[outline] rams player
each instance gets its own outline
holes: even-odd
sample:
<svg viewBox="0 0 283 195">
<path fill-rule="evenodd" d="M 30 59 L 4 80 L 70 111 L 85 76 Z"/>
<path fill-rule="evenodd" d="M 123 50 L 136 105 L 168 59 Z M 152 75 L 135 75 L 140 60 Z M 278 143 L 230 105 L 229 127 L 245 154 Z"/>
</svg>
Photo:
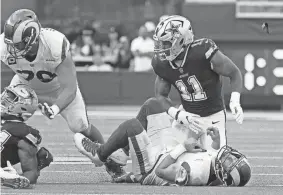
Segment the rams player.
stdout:
<svg viewBox="0 0 283 195">
<path fill-rule="evenodd" d="M 174 15 L 160 21 L 156 28 L 153 38 L 155 42 L 155 55 L 152 60 L 152 66 L 157 76 L 155 84 L 155 90 L 156 96 L 163 104 L 169 115 L 175 119 L 174 126 L 178 129 L 186 127 L 196 132 L 205 135 L 203 130 L 212 125 L 218 128 L 220 132 L 221 142 L 221 146 L 226 145 L 226 117 L 224 104 L 222 94 L 222 76 L 230 78 L 232 92 L 230 102 L 230 108 L 235 117 L 237 123 L 242 124 L 244 116 L 240 103 L 240 96 L 242 88 L 242 76 L 239 69 L 226 55 L 221 52 L 217 46 L 212 40 L 205 38 L 195 40 L 190 21 L 185 17 Z M 168 96 L 173 85 L 178 91 L 180 95 L 182 104 L 178 109 L 173 106 Z M 209 137 L 203 137 L 206 142 L 206 149 L 211 149 L 210 145 L 212 141 Z"/>
<path fill-rule="evenodd" d="M 40 108 L 43 114 L 52 120 L 58 113 L 65 119 L 71 131 L 75 133 L 80 132 L 93 141 L 104 143 L 103 137 L 97 128 L 90 124 L 87 116 L 86 107 L 78 85 L 75 66 L 70 53 L 70 44 L 66 37 L 61 33 L 55 30 L 48 28 L 42 28 L 37 17 L 33 11 L 25 9 L 21 9 L 13 13 L 6 22 L 4 28 L 4 33 L 0 35 L 1 53 L 1 61 L 16 73 L 11 82 L 11 85 L 22 83 L 26 84 L 32 88 L 38 96 Z M 106 164 L 107 171 L 113 175 L 118 174 L 123 174 L 122 168 L 114 163 Z M 121 150 L 115 154 L 126 155 Z"/>
<path fill-rule="evenodd" d="M 216 151 L 207 152 L 203 149 L 203 145 L 199 143 L 194 133 L 190 133 L 188 129 L 181 131 L 175 131 L 172 127 L 171 121 L 162 104 L 157 98 L 149 98 L 142 106 L 136 118 L 125 121 L 114 131 L 105 144 L 100 145 L 92 142 L 80 133 L 75 134 L 74 139 L 80 151 L 91 158 L 97 165 L 101 166 L 106 160 L 109 155 L 119 148 L 123 148 L 129 145 L 132 162 L 132 173 L 115 179 L 116 182 L 139 182 L 145 185 L 168 185 L 176 182 L 179 185 L 223 185 L 226 181 L 220 176 L 225 172 L 218 172 L 222 164 L 226 170 L 225 174 L 229 176 L 229 180 L 227 185 L 244 185 L 249 181 L 250 175 L 250 167 L 245 157 L 239 153 L 229 151 L 232 161 L 220 163 L 225 159 L 220 156 L 216 158 Z M 206 130 L 206 134 L 212 139 L 211 148 L 218 150 L 220 147 L 220 139 L 219 130 L 215 127 L 211 126 Z M 229 166 L 234 164 L 237 165 L 236 169 L 228 170 Z M 233 178 L 233 183 L 231 183 L 231 177 Z M 230 170 L 233 174 L 230 177 Z M 173 130 L 175 134 L 171 134 Z M 227 150 L 231 148 L 226 147 Z"/>
<path fill-rule="evenodd" d="M 37 108 L 38 100 L 34 91 L 26 85 L 22 84 L 7 86 L 1 96 L 1 149 L 1 173 L 0 171 L 2 185 L 15 188 L 25 188 L 36 183 L 41 170 L 50 164 L 53 160 L 51 153 L 43 147 L 38 149 L 42 138 L 39 131 L 25 124 L 24 122 L 33 115 Z M 10 165 L 14 165 L 18 163 L 21 163 L 22 175 L 18 175 L 14 168 Z"/>
<path fill-rule="evenodd" d="M 124 177 L 117 178 L 116 182 L 138 182 L 144 185 L 157 185 L 162 186 L 175 184 L 183 186 L 202 186 L 207 185 L 214 186 L 218 185 L 229 186 L 243 186 L 247 184 L 251 175 L 251 169 L 246 157 L 237 151 L 227 146 L 223 146 L 218 153 L 208 152 L 202 149 L 194 139 L 188 139 L 184 142 L 174 147 L 169 151 L 165 150 L 161 152 L 157 152 L 153 147 L 151 140 L 141 124 L 137 119 L 131 119 L 121 124 L 113 133 L 105 144 L 101 145 L 93 142 L 80 133 L 75 134 L 75 141 L 77 145 L 81 145 L 82 152 L 92 155 L 93 159 L 99 160 L 103 163 L 102 159 L 106 159 L 108 155 L 119 148 L 122 148 L 129 144 L 132 161 L 132 172 Z M 220 136 L 217 128 L 212 127 L 207 130 L 208 135 L 213 138 L 212 147 L 219 150 L 220 142 Z"/>
</svg>

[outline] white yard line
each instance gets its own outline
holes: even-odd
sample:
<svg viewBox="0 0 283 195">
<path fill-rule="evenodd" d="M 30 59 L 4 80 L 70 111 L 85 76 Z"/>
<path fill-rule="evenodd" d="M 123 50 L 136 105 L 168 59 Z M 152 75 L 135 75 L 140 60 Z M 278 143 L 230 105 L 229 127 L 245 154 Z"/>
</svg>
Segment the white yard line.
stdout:
<svg viewBox="0 0 283 195">
<path fill-rule="evenodd" d="M 91 117 L 97 118 L 97 119 L 101 118 L 110 119 L 128 119 L 136 116 L 137 112 L 135 111 L 114 111 L 108 110 L 106 111 L 88 111 L 88 115 Z M 283 121 L 283 113 L 281 112 L 246 112 L 245 115 L 245 119 L 258 120 L 281 121 Z M 234 119 L 231 113 L 227 113 L 227 120 L 234 120 Z M 34 114 L 37 116 L 38 116 L 42 115 L 39 110 Z"/>
</svg>

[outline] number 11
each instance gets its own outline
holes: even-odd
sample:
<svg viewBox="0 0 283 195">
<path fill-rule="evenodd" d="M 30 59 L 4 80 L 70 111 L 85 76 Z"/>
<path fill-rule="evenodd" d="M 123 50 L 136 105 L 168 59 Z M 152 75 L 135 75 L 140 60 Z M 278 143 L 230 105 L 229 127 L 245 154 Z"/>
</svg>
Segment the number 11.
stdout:
<svg viewBox="0 0 283 195">
<path fill-rule="evenodd" d="M 195 76 L 195 75 L 191 76 L 190 76 L 187 81 L 189 85 L 191 85 L 194 91 L 192 94 L 188 92 L 186 84 L 181 80 L 177 80 L 175 83 L 179 90 L 181 94 L 181 97 L 186 101 L 199 101 L 206 100 L 207 98 L 206 93 L 204 92 L 202 87 L 200 83 Z"/>
</svg>

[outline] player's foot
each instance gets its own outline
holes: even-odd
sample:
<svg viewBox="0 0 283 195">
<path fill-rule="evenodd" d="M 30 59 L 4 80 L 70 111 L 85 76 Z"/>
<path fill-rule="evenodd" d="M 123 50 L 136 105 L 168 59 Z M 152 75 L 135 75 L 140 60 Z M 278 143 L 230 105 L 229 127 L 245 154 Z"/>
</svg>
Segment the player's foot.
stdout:
<svg viewBox="0 0 283 195">
<path fill-rule="evenodd" d="M 112 153 L 109 157 L 110 159 L 119 164 L 123 166 L 125 166 L 126 165 L 128 160 L 129 160 L 129 156 L 127 156 L 125 152 L 122 149 L 118 149 L 118 150 Z"/>
<path fill-rule="evenodd" d="M 82 134 L 81 133 L 77 133 L 74 135 L 74 139 L 75 145 L 79 151 L 81 153 L 91 159 L 92 162 L 98 167 L 103 166 L 104 163 L 100 160 L 97 154 L 97 150 L 99 149 L 100 145 L 101 144 L 93 142 Z"/>
<path fill-rule="evenodd" d="M 133 173 L 131 172 L 129 173 L 128 173 L 119 177 L 114 178 L 113 181 L 116 183 L 138 183 L 138 182 L 135 177 Z"/>
<path fill-rule="evenodd" d="M 113 182 L 115 182 L 115 178 L 121 177 L 127 174 L 127 173 L 120 164 L 119 164 L 112 160 L 108 158 L 106 162 L 105 163 L 106 170 L 111 177 Z"/>
<path fill-rule="evenodd" d="M 30 183 L 30 181 L 25 177 L 21 176 L 17 174 L 12 174 L 5 171 L 1 171 L 0 176 L 1 174 L 1 185 L 8 187 L 10 187 L 16 189 L 21 189 L 29 187 Z"/>
<path fill-rule="evenodd" d="M 42 147 L 41 147 L 37 153 L 38 165 L 38 169 L 39 171 L 48 166 L 53 162 L 53 156 L 46 148 Z"/>
</svg>

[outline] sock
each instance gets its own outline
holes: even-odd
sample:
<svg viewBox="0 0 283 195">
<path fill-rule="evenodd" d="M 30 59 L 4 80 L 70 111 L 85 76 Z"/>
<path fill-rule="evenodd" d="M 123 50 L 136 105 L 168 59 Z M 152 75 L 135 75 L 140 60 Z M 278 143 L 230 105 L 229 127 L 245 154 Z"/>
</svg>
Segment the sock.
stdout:
<svg viewBox="0 0 283 195">
<path fill-rule="evenodd" d="M 101 146 L 98 151 L 98 155 L 100 159 L 100 160 L 105 162 L 108 157 L 115 151 L 121 148 L 127 148 L 129 143 L 128 141 L 128 137 L 130 137 L 140 133 L 143 131 L 143 127 L 137 119 L 131 119 L 126 121 L 119 125 L 119 126 L 111 135 L 105 144 L 101 145 Z"/>
<path fill-rule="evenodd" d="M 88 129 L 82 132 L 80 132 L 91 140 L 91 141 L 96 142 L 103 144 L 104 144 L 104 139 L 101 133 L 96 127 L 91 124 L 90 124 Z"/>
</svg>

